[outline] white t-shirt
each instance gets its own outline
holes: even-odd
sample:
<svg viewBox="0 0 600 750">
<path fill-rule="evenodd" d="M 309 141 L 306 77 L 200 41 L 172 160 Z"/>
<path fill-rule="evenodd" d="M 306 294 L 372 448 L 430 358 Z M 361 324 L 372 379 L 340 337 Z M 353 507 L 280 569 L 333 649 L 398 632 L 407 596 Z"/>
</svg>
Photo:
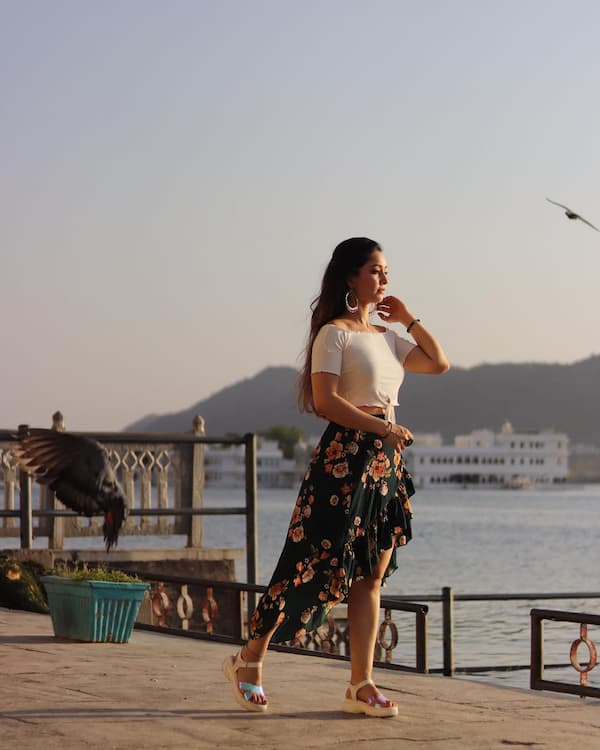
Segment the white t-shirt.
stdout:
<svg viewBox="0 0 600 750">
<path fill-rule="evenodd" d="M 397 397 L 399 388 L 404 378 L 404 363 L 409 352 L 414 348 L 415 344 L 399 336 L 391 328 L 377 333 L 362 331 L 345 330 L 333 324 L 326 324 L 319 331 L 314 341 L 311 356 L 311 373 L 324 372 L 339 375 L 338 394 L 356 406 L 376 406 L 386 409 L 386 418 L 395 421 L 394 406 L 398 405 Z"/>
</svg>

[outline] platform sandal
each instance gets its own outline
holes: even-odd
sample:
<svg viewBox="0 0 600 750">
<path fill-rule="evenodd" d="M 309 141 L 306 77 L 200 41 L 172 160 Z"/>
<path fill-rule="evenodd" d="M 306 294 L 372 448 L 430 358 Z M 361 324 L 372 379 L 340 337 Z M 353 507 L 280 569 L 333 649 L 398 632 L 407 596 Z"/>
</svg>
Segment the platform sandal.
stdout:
<svg viewBox="0 0 600 750">
<path fill-rule="evenodd" d="M 246 662 L 241 656 L 241 651 L 234 656 L 229 656 L 223 663 L 223 672 L 231 684 L 235 700 L 241 707 L 248 711 L 257 712 L 265 712 L 267 709 L 267 704 L 257 703 L 251 700 L 252 695 L 257 695 L 266 698 L 262 686 L 251 683 L 243 682 L 239 682 L 237 678 L 237 673 L 239 669 L 248 668 L 260 668 L 263 662 Z"/>
<path fill-rule="evenodd" d="M 360 700 L 357 696 L 358 691 L 363 687 L 369 685 L 376 686 L 371 679 L 366 679 L 356 685 L 349 684 L 350 698 L 346 697 L 342 705 L 342 711 L 349 713 L 359 713 L 382 718 L 387 717 L 398 716 L 398 705 L 385 706 L 379 701 L 388 701 L 379 691 L 367 701 Z"/>
</svg>

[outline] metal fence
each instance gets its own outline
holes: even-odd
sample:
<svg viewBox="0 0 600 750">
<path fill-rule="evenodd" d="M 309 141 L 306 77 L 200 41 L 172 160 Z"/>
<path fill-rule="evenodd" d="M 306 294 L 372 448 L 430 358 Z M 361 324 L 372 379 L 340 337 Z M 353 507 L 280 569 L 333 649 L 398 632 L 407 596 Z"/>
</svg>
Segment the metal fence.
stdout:
<svg viewBox="0 0 600 750">
<path fill-rule="evenodd" d="M 588 685 L 588 674 L 597 666 L 597 649 L 595 644 L 588 635 L 588 625 L 600 625 L 600 616 L 596 615 L 561 611 L 555 610 L 531 609 L 531 654 L 530 687 L 536 690 L 547 690 L 578 695 L 582 697 L 591 697 L 600 698 L 600 689 Z M 576 623 L 580 625 L 578 637 L 571 643 L 569 651 L 569 662 L 579 675 L 579 684 L 575 685 L 555 680 L 544 679 L 544 621 Z M 588 649 L 588 662 L 584 664 L 579 663 L 578 651 L 582 644 Z"/>
<path fill-rule="evenodd" d="M 546 665 L 547 669 L 573 667 L 581 677 L 581 686 L 543 680 L 543 629 L 535 624 L 541 619 L 592 624 L 600 624 L 600 616 L 566 613 L 553 610 L 532 610 L 531 662 L 526 664 L 497 664 L 481 666 L 464 665 L 457 668 L 454 662 L 454 634 L 453 627 L 455 602 L 507 601 L 557 599 L 587 599 L 600 598 L 599 592 L 496 594 L 455 594 L 447 586 L 440 595 L 390 596 L 381 598 L 382 619 L 379 626 L 375 651 L 375 664 L 380 667 L 451 676 L 459 674 L 521 670 L 531 670 L 531 688 L 573 693 L 584 696 L 600 697 L 600 690 L 587 685 L 587 674 L 596 666 L 596 648 L 584 629 L 577 640 L 570 644 L 569 661 Z M 255 594 L 264 592 L 266 587 L 247 584 L 138 573 L 141 577 L 153 583 L 146 620 L 140 627 L 197 637 L 207 637 L 233 643 L 242 643 L 248 636 L 245 612 L 252 613 Z M 326 623 L 315 631 L 305 634 L 294 642 L 271 647 L 282 651 L 291 649 L 332 658 L 350 659 L 348 621 L 343 606 L 338 606 L 329 615 Z M 442 604 L 443 650 L 443 668 L 429 668 L 429 609 L 424 600 Z M 578 664 L 577 650 L 582 643 L 588 648 L 590 656 L 588 664 Z M 405 613 L 414 613 L 414 626 L 407 625 Z M 414 646 L 414 663 L 409 663 L 406 656 Z"/>
<path fill-rule="evenodd" d="M 595 644 L 588 634 L 586 625 L 600 625 L 600 616 L 590 614 L 569 612 L 558 610 L 532 609 L 530 613 L 531 625 L 529 641 L 530 661 L 526 663 L 479 665 L 455 665 L 455 603 L 500 602 L 568 600 L 587 600 L 600 599 L 600 592 L 571 592 L 567 593 L 547 592 L 484 594 L 459 594 L 449 587 L 444 587 L 440 595 L 418 595 L 388 597 L 393 602 L 411 601 L 441 603 L 443 667 L 428 670 L 431 674 L 438 673 L 447 676 L 526 670 L 530 671 L 530 685 L 532 689 L 548 690 L 600 698 L 600 689 L 587 685 L 587 676 L 597 665 L 597 653 Z M 577 638 L 565 646 L 566 660 L 556 663 L 544 664 L 543 620 L 565 623 L 579 623 L 581 628 Z M 544 669 L 574 669 L 581 681 L 577 684 L 543 679 Z M 577 652 L 582 644 L 588 649 L 589 659 L 586 664 L 580 664 Z"/>
<path fill-rule="evenodd" d="M 173 634 L 240 644 L 248 639 L 248 620 L 254 609 L 256 595 L 266 591 L 268 587 L 243 583 L 199 579 L 187 577 L 152 574 L 139 571 L 137 575 L 153 584 L 145 610 L 141 610 L 135 627 Z M 399 602 L 384 596 L 381 601 L 383 616 L 378 631 L 375 653 L 375 666 L 421 673 L 428 673 L 428 605 L 412 602 Z M 342 605 L 328 614 L 326 623 L 314 631 L 284 644 L 272 644 L 272 649 L 299 652 L 336 659 L 349 660 L 350 654 L 348 622 Z M 393 614 L 405 614 L 414 615 L 411 634 L 409 626 L 400 628 Z M 414 648 L 413 664 L 403 663 L 396 658 L 395 650 L 400 646 L 404 656 Z"/>
</svg>

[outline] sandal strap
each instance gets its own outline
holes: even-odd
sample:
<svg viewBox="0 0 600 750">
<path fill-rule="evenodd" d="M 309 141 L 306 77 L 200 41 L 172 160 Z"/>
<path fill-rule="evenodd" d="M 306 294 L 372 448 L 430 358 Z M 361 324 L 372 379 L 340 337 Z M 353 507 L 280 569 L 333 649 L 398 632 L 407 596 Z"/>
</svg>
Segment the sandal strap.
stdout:
<svg viewBox="0 0 600 750">
<path fill-rule="evenodd" d="M 234 671 L 236 671 L 241 668 L 258 668 L 262 667 L 262 661 L 254 662 L 248 662 L 244 660 L 241 656 L 241 651 L 237 653 L 233 667 Z"/>
<path fill-rule="evenodd" d="M 353 700 L 357 700 L 357 692 L 363 687 L 367 685 L 371 685 L 375 686 L 373 680 L 369 678 L 362 681 L 356 685 L 350 683 L 349 687 L 351 696 Z"/>
<path fill-rule="evenodd" d="M 262 686 L 251 683 L 239 682 L 239 687 L 242 692 L 243 690 L 244 699 L 248 701 L 251 695 L 255 695 L 265 697 Z"/>
</svg>

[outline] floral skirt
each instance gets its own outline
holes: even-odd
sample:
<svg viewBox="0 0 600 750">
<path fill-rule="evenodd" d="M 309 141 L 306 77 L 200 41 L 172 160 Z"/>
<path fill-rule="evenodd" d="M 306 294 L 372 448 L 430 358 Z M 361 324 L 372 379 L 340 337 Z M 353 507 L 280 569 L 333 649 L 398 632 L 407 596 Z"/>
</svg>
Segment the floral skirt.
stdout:
<svg viewBox="0 0 600 750">
<path fill-rule="evenodd" d="M 383 550 L 394 548 L 384 579 L 397 568 L 395 547 L 406 544 L 411 538 L 411 510 L 409 497 L 414 494 L 413 484 L 400 453 L 384 443 L 378 435 L 329 423 L 313 454 L 298 495 L 282 552 L 266 592 L 261 598 L 250 622 L 250 638 L 260 638 L 277 626 L 272 641 L 280 642 L 297 640 L 324 623 L 331 608 L 346 599 L 353 581 L 369 575 Z"/>
</svg>

